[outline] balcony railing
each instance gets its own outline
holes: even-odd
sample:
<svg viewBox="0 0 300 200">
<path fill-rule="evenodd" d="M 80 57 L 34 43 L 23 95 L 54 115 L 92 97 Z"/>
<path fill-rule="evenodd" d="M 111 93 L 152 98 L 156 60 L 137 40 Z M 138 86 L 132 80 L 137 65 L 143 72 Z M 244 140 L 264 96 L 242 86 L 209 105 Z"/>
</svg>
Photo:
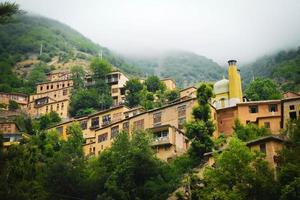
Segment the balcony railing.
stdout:
<svg viewBox="0 0 300 200">
<path fill-rule="evenodd" d="M 113 83 L 118 83 L 118 78 L 116 77 L 112 77 L 114 78 L 108 78 L 107 77 L 106 82 L 110 84 Z"/>
<path fill-rule="evenodd" d="M 154 146 L 164 145 L 167 144 L 171 144 L 169 137 L 157 137 L 159 138 L 155 138 L 154 141 L 152 141 L 151 145 Z"/>
</svg>

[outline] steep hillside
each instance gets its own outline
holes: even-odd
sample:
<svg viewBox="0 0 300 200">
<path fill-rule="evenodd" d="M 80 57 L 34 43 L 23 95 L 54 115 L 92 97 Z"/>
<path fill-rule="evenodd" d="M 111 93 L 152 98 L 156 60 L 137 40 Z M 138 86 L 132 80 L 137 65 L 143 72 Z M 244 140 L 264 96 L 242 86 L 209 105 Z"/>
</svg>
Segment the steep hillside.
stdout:
<svg viewBox="0 0 300 200">
<path fill-rule="evenodd" d="M 136 67 L 127 65 L 122 58 L 114 54 L 106 48 L 94 43 L 73 29 L 66 25 L 54 20 L 39 16 L 25 15 L 20 18 L 15 23 L 11 23 L 0 25 L 0 60 L 9 60 L 9 63 L 14 64 L 19 61 L 40 59 L 39 60 L 53 64 L 55 67 L 55 64 L 73 62 L 76 60 L 85 60 L 89 61 L 90 57 L 98 55 L 102 52 L 103 57 L 109 60 L 114 65 L 118 67 L 122 70 L 130 74 L 139 75 L 143 73 Z M 40 53 L 42 47 L 42 55 L 39 55 Z"/>
<path fill-rule="evenodd" d="M 282 51 L 276 54 L 262 57 L 256 60 L 256 61 L 241 68 L 241 72 L 244 84 L 248 84 L 252 79 L 254 77 L 261 77 L 274 79 L 280 86 L 283 91 L 296 91 L 296 92 L 300 91 L 300 47 L 298 50 Z"/>
<path fill-rule="evenodd" d="M 178 51 L 168 52 L 162 55 L 149 58 L 126 58 L 112 52 L 106 48 L 94 43 L 70 27 L 57 21 L 40 16 L 24 15 L 14 23 L 0 25 L 0 62 L 1 66 L 5 66 L 7 73 L 11 67 L 16 74 L 21 78 L 26 80 L 28 72 L 30 71 L 41 61 L 57 68 L 68 68 L 74 65 L 79 65 L 88 66 L 91 57 L 101 55 L 111 63 L 129 76 L 133 76 L 144 77 L 145 75 L 154 74 L 164 78 L 171 78 L 175 79 L 179 87 L 184 87 L 192 85 L 202 81 L 214 81 L 219 79 L 226 73 L 218 64 L 207 58 L 193 53 L 182 51 Z M 8 87 L 2 87 L 1 84 L 5 84 L 15 78 L 10 78 L 10 80 L 0 81 L 0 89 Z M 22 80 L 17 86 L 10 84 L 12 88 L 16 88 L 22 85 Z M 16 90 L 20 92 L 23 90 Z"/>
<path fill-rule="evenodd" d="M 196 84 L 202 81 L 215 81 L 222 78 L 222 76 L 226 74 L 225 69 L 222 68 L 216 63 L 210 59 L 190 52 L 182 51 L 171 51 L 159 56 L 148 58 L 127 58 L 126 61 L 133 64 L 138 66 L 143 69 L 146 74 L 154 74 L 159 76 L 163 78 L 168 78 L 170 77 L 176 80 L 177 85 L 180 87 L 184 87 Z"/>
</svg>

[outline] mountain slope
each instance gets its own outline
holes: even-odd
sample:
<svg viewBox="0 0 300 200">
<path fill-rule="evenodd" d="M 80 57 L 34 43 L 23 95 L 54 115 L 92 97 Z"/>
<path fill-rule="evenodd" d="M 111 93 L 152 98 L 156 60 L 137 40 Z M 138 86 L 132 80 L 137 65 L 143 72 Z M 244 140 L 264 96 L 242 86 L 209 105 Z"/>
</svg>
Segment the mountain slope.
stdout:
<svg viewBox="0 0 300 200">
<path fill-rule="evenodd" d="M 0 25 L 0 60 L 4 60 L 9 58 L 10 63 L 14 64 L 17 62 L 29 59 L 38 59 L 49 62 L 57 57 L 58 62 L 65 63 L 74 60 L 80 59 L 89 61 L 90 57 L 98 55 L 102 52 L 104 58 L 108 60 L 114 65 L 127 73 L 139 75 L 143 73 L 136 67 L 127 65 L 122 58 L 113 53 L 106 48 L 94 43 L 75 30 L 64 24 L 54 20 L 39 16 L 28 15 L 24 15 L 18 19 L 16 23 L 11 23 Z M 43 54 L 39 56 L 41 45 Z"/>
<path fill-rule="evenodd" d="M 283 91 L 293 91 L 297 92 L 300 91 L 300 47 L 298 50 L 282 51 L 278 53 L 271 55 L 262 57 L 256 60 L 256 61 L 241 68 L 241 73 L 244 84 L 248 84 L 252 79 L 253 77 L 257 77 L 270 78 L 276 81 L 280 86 Z"/>
<path fill-rule="evenodd" d="M 38 60 L 45 62 L 58 68 L 62 66 L 67 68 L 74 65 L 88 65 L 91 57 L 99 55 L 101 53 L 105 59 L 129 76 L 145 77 L 146 75 L 153 74 L 157 75 L 163 78 L 170 78 L 175 79 L 179 87 L 184 87 L 192 85 L 202 81 L 214 81 L 220 79 L 225 74 L 225 70 L 216 63 L 205 57 L 193 53 L 182 51 L 174 51 L 165 53 L 165 54 L 149 58 L 127 58 L 114 53 L 108 49 L 92 42 L 81 34 L 68 26 L 57 21 L 40 16 L 25 15 L 18 19 L 16 23 L 11 23 L 0 26 L 0 61 L 5 61 L 12 67 L 18 65 L 14 69 L 22 78 L 26 78 L 24 74 L 31 70 L 30 66 L 36 64 Z M 43 53 L 40 55 L 41 47 Z"/>
<path fill-rule="evenodd" d="M 161 55 L 149 58 L 127 58 L 126 61 L 133 64 L 138 66 L 143 69 L 146 74 L 154 74 L 159 76 L 163 78 L 171 78 L 175 79 L 178 86 L 183 88 L 192 85 L 196 84 L 202 81 L 215 81 L 220 79 L 226 74 L 225 69 L 220 67 L 217 63 L 203 56 L 198 55 L 190 52 L 182 51 L 171 51 Z"/>
</svg>

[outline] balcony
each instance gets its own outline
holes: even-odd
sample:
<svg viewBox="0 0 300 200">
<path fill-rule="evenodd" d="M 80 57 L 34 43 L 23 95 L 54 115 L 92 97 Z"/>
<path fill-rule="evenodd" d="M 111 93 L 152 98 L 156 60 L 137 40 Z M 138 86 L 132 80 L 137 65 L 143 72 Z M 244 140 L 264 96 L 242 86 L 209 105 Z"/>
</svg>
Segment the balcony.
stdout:
<svg viewBox="0 0 300 200">
<path fill-rule="evenodd" d="M 171 144 L 169 137 L 168 136 L 166 137 L 160 137 L 153 139 L 155 140 L 151 142 L 151 146 L 158 146 L 162 145 Z"/>
</svg>

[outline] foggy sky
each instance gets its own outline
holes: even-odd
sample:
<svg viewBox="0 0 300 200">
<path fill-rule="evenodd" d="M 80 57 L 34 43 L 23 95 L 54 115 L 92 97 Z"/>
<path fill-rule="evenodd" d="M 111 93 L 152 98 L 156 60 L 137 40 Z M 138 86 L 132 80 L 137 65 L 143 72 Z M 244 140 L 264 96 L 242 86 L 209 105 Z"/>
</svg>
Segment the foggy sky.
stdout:
<svg viewBox="0 0 300 200">
<path fill-rule="evenodd" d="M 173 49 L 190 51 L 211 58 L 222 65 L 229 59 L 237 59 L 241 63 L 246 63 L 266 54 L 282 49 L 293 48 L 300 46 L 300 0 L 16 0 L 22 9 L 43 15 L 60 21 L 67 24 L 80 32 L 95 42 L 110 49 L 123 54 L 151 54 Z"/>
</svg>

